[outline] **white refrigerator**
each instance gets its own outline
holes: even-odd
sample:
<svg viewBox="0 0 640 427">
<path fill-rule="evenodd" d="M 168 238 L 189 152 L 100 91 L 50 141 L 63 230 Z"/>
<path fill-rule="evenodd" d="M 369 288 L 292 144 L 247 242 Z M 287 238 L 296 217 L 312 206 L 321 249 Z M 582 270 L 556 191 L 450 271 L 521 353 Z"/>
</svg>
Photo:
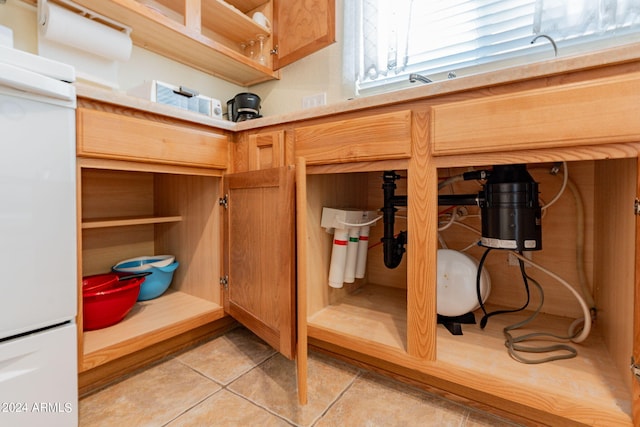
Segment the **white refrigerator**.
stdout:
<svg viewBox="0 0 640 427">
<path fill-rule="evenodd" d="M 75 122 L 76 99 L 74 86 L 75 72 L 72 67 L 8 47 L 0 46 L 0 361 L 0 426 L 51 427 L 57 426 L 72 427 L 78 425 L 77 368 L 77 330 L 75 320 L 77 308 Z"/>
</svg>

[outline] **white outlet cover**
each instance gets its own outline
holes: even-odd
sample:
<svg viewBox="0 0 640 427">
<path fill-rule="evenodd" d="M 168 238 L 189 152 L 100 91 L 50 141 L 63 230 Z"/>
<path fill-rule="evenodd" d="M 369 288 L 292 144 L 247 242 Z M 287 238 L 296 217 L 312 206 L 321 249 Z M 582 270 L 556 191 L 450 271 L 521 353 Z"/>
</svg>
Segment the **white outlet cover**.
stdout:
<svg viewBox="0 0 640 427">
<path fill-rule="evenodd" d="M 302 98 L 302 109 L 312 108 L 324 105 L 326 105 L 326 92 L 313 95 L 306 96 Z"/>
</svg>

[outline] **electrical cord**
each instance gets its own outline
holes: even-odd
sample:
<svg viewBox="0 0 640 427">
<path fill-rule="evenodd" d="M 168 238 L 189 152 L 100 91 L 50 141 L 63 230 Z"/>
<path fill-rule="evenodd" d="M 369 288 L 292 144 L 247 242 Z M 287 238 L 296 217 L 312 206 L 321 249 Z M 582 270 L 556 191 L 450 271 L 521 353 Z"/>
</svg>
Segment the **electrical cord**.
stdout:
<svg viewBox="0 0 640 427">
<path fill-rule="evenodd" d="M 484 329 L 490 317 L 500 314 L 519 312 L 525 309 L 530 304 L 530 289 L 529 282 L 533 283 L 540 293 L 540 302 L 537 308 L 527 319 L 506 327 L 502 330 L 506 338 L 505 345 L 509 354 L 513 359 L 526 364 L 539 364 L 557 360 L 573 358 L 577 356 L 577 351 L 572 346 L 565 344 L 556 344 L 545 346 L 531 346 L 521 345 L 521 343 L 543 337 L 564 341 L 582 342 L 588 336 L 590 329 L 590 317 L 579 335 L 575 330 L 578 322 L 573 322 L 569 328 L 569 336 L 564 336 L 543 332 L 536 332 L 523 335 L 515 338 L 510 332 L 528 324 L 534 320 L 541 311 L 544 301 L 544 294 L 543 289 L 537 281 L 525 273 L 525 260 L 558 280 L 563 281 L 549 271 L 529 261 L 520 253 L 512 251 L 518 258 L 520 270 L 527 296 L 525 304 L 518 309 L 506 310 L 498 310 L 488 313 L 481 298 L 480 287 L 480 280 L 483 264 L 492 248 L 487 248 L 480 261 L 476 281 L 476 290 L 479 303 L 484 315 L 480 322 L 480 327 Z M 544 358 L 534 359 L 524 357 L 519 354 L 524 352 L 529 353 L 542 353 L 561 352 Z M 587 306 L 580 300 L 583 309 Z"/>
<path fill-rule="evenodd" d="M 544 303 L 544 293 L 540 284 L 534 279 L 526 274 L 524 261 L 519 258 L 519 265 L 523 280 L 528 288 L 529 281 L 537 288 L 540 295 L 540 302 L 536 310 L 526 319 L 522 321 L 504 328 L 503 332 L 506 338 L 505 345 L 508 350 L 509 355 L 514 359 L 522 363 L 529 364 L 539 364 L 557 360 L 568 359 L 576 357 L 577 353 L 576 349 L 569 345 L 565 344 L 556 344 L 545 346 L 527 346 L 519 344 L 528 341 L 543 337 L 565 341 L 571 340 L 576 337 L 577 333 L 572 333 L 568 336 L 559 336 L 554 334 L 542 332 L 535 332 L 516 337 L 511 334 L 511 331 L 525 326 L 534 320 L 540 312 Z M 521 352 L 530 353 L 539 353 L 564 352 L 564 354 L 557 354 L 543 358 L 535 359 L 527 358 L 520 355 Z"/>
<path fill-rule="evenodd" d="M 568 181 L 568 171 L 566 161 L 562 162 L 564 174 L 563 175 L 563 181 L 561 187 L 554 197 L 553 197 L 551 201 L 541 207 L 542 211 L 544 211 L 555 203 L 557 202 L 564 192 L 566 188 Z M 552 171 L 552 175 L 558 172 L 553 173 Z"/>
<path fill-rule="evenodd" d="M 577 300 L 583 312 L 584 318 L 582 319 L 578 319 L 571 324 L 569 334 L 573 336 L 573 332 L 579 323 L 584 322 L 582 330 L 575 338 L 571 338 L 572 342 L 579 343 L 585 340 L 590 333 L 592 324 L 591 313 L 586 303 L 580 294 L 565 280 L 556 274 L 536 263 L 527 259 L 518 252 L 512 251 L 513 254 L 520 260 L 536 268 L 550 276 L 556 280 L 572 293 Z"/>
<path fill-rule="evenodd" d="M 582 295 L 590 309 L 590 314 L 593 321 L 597 316 L 597 308 L 586 277 L 584 261 L 584 225 L 585 219 L 583 199 L 576 185 L 569 177 L 568 167 L 566 162 L 562 162 L 563 180 L 561 188 L 550 202 L 543 206 L 543 215 L 546 214 L 546 209 L 554 203 L 565 191 L 568 187 L 574 198 L 576 210 L 576 265 L 578 276 L 578 281 L 581 287 Z M 557 175 L 559 171 L 558 167 L 554 166 L 551 170 L 543 169 L 552 175 Z"/>
<path fill-rule="evenodd" d="M 485 328 L 489 318 L 495 315 L 502 314 L 519 312 L 524 310 L 529 305 L 530 299 L 530 291 L 528 285 L 528 283 L 525 279 L 525 288 L 527 297 L 525 304 L 521 307 L 516 309 L 504 310 L 497 310 L 490 313 L 487 313 L 486 309 L 482 300 L 481 290 L 480 286 L 482 269 L 487 256 L 493 248 L 487 248 L 483 254 L 480 260 L 477 271 L 476 280 L 476 291 L 479 304 L 484 314 L 480 322 L 480 328 L 483 329 Z"/>
</svg>

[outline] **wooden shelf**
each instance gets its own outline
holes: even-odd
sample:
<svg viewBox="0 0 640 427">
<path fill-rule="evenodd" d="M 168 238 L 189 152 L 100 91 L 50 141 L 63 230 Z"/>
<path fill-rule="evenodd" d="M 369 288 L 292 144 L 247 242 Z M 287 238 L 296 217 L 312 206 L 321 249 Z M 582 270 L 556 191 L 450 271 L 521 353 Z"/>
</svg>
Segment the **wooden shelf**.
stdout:
<svg viewBox="0 0 640 427">
<path fill-rule="evenodd" d="M 233 41 L 239 44 L 251 40 L 256 40 L 256 34 L 262 34 L 269 38 L 271 30 L 257 24 L 252 18 L 246 15 L 240 10 L 226 2 L 221 0 L 202 1 L 202 27 L 221 34 L 228 39 Z"/>
<path fill-rule="evenodd" d="M 268 0 L 228 0 L 228 2 L 238 9 L 244 13 L 247 13 L 265 4 Z"/>
<path fill-rule="evenodd" d="M 156 224 L 182 221 L 182 216 L 166 216 L 162 217 L 143 217 L 121 218 L 85 219 L 82 223 L 82 229 L 88 229 L 104 228 L 137 225 Z"/>
<path fill-rule="evenodd" d="M 131 35 L 134 44 L 209 74 L 242 86 L 246 86 L 279 78 L 279 73 L 257 63 L 244 56 L 240 50 L 239 42 L 247 36 L 254 38 L 257 33 L 264 32 L 264 28 L 258 25 L 240 11 L 218 0 L 202 2 L 205 8 L 202 12 L 204 26 L 201 28 L 217 32 L 219 25 L 231 25 L 235 27 L 223 29 L 228 33 L 222 34 L 219 41 L 203 34 L 201 29 L 188 26 L 176 20 L 177 12 L 164 14 L 165 7 L 157 8 L 148 6 L 135 0 L 113 0 L 98 2 L 90 0 L 77 0 L 76 3 L 128 26 L 133 29 Z M 230 41 L 237 42 L 238 46 L 229 47 Z"/>
<path fill-rule="evenodd" d="M 225 312 L 220 305 L 188 294 L 170 289 L 162 296 L 152 300 L 138 302 L 124 320 L 112 326 L 99 330 L 84 332 L 84 354 L 82 370 L 84 371 L 144 348 L 223 317 Z"/>
<path fill-rule="evenodd" d="M 526 318 L 523 313 L 492 317 L 484 331 L 477 325 L 463 325 L 463 336 L 452 336 L 442 325 L 437 326 L 437 362 L 420 363 L 406 354 L 406 290 L 368 284 L 361 290 L 323 309 L 308 320 L 309 337 L 359 351 L 365 348 L 374 356 L 397 361 L 438 379 L 474 389 L 542 411 L 548 411 L 589 425 L 595 420 L 608 421 L 612 425 L 631 425 L 631 392 L 616 368 L 597 329 L 581 344 L 571 344 L 578 350 L 578 358 L 535 365 L 526 365 L 511 359 L 504 345 L 503 327 Z M 548 315 L 540 315 L 530 328 L 514 331 L 517 336 L 531 331 L 550 331 L 565 335 L 570 319 Z M 482 315 L 476 314 L 478 320 Z"/>
</svg>

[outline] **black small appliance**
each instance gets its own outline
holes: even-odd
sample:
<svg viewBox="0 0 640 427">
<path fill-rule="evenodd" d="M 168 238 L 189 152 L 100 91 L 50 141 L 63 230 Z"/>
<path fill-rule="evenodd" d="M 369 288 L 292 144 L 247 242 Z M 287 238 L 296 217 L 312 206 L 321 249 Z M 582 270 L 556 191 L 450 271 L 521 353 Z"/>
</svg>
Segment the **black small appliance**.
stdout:
<svg viewBox="0 0 640 427">
<path fill-rule="evenodd" d="M 231 99 L 227 101 L 227 111 L 228 119 L 235 122 L 244 121 L 261 117 L 260 112 L 261 104 L 260 106 L 261 101 L 260 97 L 255 94 L 246 92 L 244 93 L 240 93 L 236 95 Z"/>
</svg>

